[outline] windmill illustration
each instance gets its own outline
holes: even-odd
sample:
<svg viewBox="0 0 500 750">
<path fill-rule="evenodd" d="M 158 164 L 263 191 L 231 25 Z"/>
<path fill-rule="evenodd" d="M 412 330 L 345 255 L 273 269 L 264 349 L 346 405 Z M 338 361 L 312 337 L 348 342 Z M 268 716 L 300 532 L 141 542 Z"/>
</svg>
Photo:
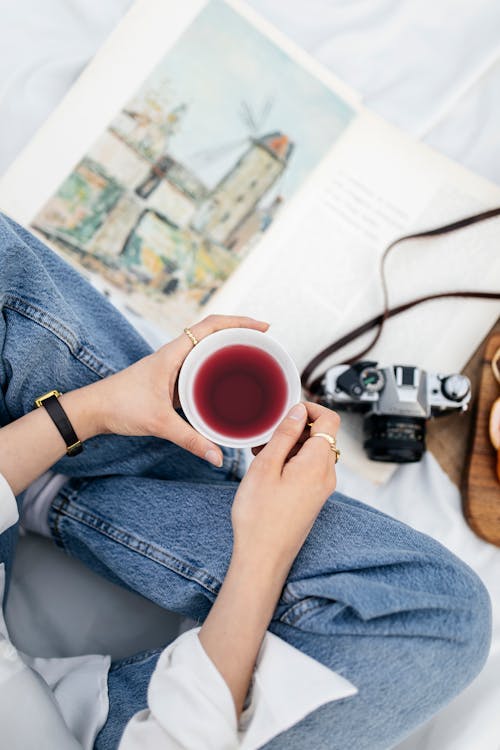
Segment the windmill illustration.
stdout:
<svg viewBox="0 0 500 750">
<path fill-rule="evenodd" d="M 248 134 L 243 139 L 195 154 L 193 158 L 210 162 L 223 156 L 227 158 L 228 152 L 238 149 L 243 152 L 230 169 L 226 172 L 201 204 L 192 222 L 192 227 L 212 241 L 232 250 L 238 243 L 238 235 L 245 224 L 253 217 L 253 225 L 259 222 L 269 223 L 272 214 L 277 210 L 282 200 L 277 189 L 279 181 L 283 179 L 294 145 L 288 136 L 280 131 L 265 132 L 264 126 L 275 102 L 271 97 L 264 101 L 260 114 L 256 116 L 246 101 L 241 102 L 239 114 Z M 265 215 L 259 217 L 255 215 L 256 209 L 273 188 L 274 196 Z M 252 226 L 253 231 L 260 227 Z"/>
<path fill-rule="evenodd" d="M 263 103 L 259 114 L 255 114 L 245 100 L 241 102 L 238 114 L 246 132 L 243 138 L 196 152 L 187 158 L 189 167 L 177 160 L 169 148 L 151 163 L 150 172 L 136 188 L 137 195 L 146 200 L 159 188 L 164 181 L 176 186 L 196 207 L 188 225 L 206 240 L 228 249 L 234 249 L 245 244 L 245 237 L 249 238 L 268 226 L 283 200 L 279 192 L 294 145 L 288 136 L 280 131 L 265 131 L 265 123 L 273 109 L 274 99 L 269 96 Z M 207 187 L 199 176 L 204 170 L 202 166 L 225 160 L 225 170 L 215 186 L 211 188 Z M 189 107 L 184 103 L 174 109 L 175 114 L 185 115 Z M 240 156 L 233 160 L 230 155 L 239 150 Z M 179 116 L 174 124 L 179 127 Z"/>
</svg>

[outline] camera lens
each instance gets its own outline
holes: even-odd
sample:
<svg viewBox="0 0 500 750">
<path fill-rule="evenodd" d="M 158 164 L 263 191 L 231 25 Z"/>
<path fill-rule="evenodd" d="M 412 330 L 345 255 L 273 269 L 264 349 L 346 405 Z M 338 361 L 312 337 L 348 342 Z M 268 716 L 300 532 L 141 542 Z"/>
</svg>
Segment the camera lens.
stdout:
<svg viewBox="0 0 500 750">
<path fill-rule="evenodd" d="M 406 416 L 369 414 L 365 417 L 364 422 L 365 441 L 364 446 L 368 456 L 372 460 L 388 462 L 404 463 L 415 462 L 420 460 L 425 450 L 425 419 Z"/>
</svg>

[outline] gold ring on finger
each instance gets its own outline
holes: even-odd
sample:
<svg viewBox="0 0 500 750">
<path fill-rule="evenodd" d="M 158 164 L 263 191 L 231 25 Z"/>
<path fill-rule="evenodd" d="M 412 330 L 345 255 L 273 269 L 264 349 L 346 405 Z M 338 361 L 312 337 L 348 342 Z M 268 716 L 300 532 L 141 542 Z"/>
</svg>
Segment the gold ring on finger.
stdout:
<svg viewBox="0 0 500 750">
<path fill-rule="evenodd" d="M 324 438 L 329 443 L 331 451 L 335 456 L 335 463 L 337 463 L 341 454 L 339 449 L 337 448 L 336 439 L 334 436 L 328 433 L 320 432 L 316 432 L 310 434 L 309 438 L 318 437 Z"/>
<path fill-rule="evenodd" d="M 193 346 L 196 346 L 199 342 L 199 341 L 189 328 L 188 329 L 187 327 L 183 329 L 184 333 L 188 336 Z"/>
</svg>

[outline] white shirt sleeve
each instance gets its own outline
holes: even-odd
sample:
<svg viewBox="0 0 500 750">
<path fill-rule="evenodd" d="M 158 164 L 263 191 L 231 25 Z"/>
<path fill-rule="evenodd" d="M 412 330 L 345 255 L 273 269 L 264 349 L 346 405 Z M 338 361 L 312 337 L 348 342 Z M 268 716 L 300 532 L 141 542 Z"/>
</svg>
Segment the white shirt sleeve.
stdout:
<svg viewBox="0 0 500 750">
<path fill-rule="evenodd" d="M 45 681 L 25 664 L 19 653 L 9 640 L 1 608 L 0 609 L 0 730 L 1 746 L 13 750 L 82 750 L 81 746 L 70 732 L 67 726 L 51 691 Z M 0 603 L 3 595 L 5 573 L 4 565 L 0 563 Z"/>
<path fill-rule="evenodd" d="M 245 710 L 238 725 L 232 695 L 226 683 L 204 650 L 198 637 L 199 629 L 194 629 L 181 636 L 163 651 L 151 680 L 148 692 L 148 708 L 135 715 L 127 725 L 118 750 L 153 750 L 161 746 L 164 750 L 254 750 L 288 728 L 325 703 L 354 695 L 358 691 L 350 682 L 270 633 L 266 634 L 255 668 L 249 706 Z"/>
<path fill-rule="evenodd" d="M 1 473 L 0 474 L 0 534 L 16 523 L 19 517 L 17 505 L 14 495 L 10 486 Z"/>
<path fill-rule="evenodd" d="M 52 693 L 45 682 L 23 662 L 13 645 L 0 635 L 0 733 L 2 746 L 11 750 L 74 750 L 83 750 L 68 728 Z"/>
</svg>

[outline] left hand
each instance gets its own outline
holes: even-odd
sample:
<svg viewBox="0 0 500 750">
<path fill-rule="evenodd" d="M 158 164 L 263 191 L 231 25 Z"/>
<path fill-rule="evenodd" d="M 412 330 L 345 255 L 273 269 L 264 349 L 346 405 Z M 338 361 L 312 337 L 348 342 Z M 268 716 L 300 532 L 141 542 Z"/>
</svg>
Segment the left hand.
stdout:
<svg viewBox="0 0 500 750">
<path fill-rule="evenodd" d="M 176 413 L 176 385 L 180 367 L 194 345 L 183 331 L 176 339 L 122 371 L 86 387 L 99 419 L 96 431 L 130 436 L 147 435 L 159 437 L 170 441 L 217 466 L 221 466 L 223 458 L 221 448 L 201 435 Z M 266 332 L 270 324 L 247 317 L 212 315 L 189 328 L 199 341 L 211 333 L 228 328 L 242 327 Z"/>
</svg>

